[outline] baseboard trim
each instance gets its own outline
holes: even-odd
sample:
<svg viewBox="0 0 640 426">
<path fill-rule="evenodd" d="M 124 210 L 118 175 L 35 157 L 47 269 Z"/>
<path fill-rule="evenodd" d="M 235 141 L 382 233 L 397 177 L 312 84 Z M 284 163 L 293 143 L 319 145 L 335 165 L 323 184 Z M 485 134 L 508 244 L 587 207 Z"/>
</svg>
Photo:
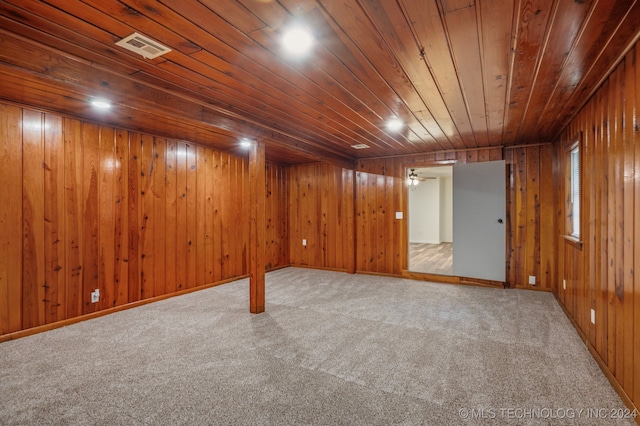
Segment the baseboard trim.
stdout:
<svg viewBox="0 0 640 426">
<path fill-rule="evenodd" d="M 467 285 L 505 289 L 505 283 L 503 282 L 472 278 L 456 276 L 441 275 L 424 273 L 402 270 L 402 277 L 411 279 L 434 282 L 441 283 Z"/>
<path fill-rule="evenodd" d="M 631 411 L 635 411 L 640 413 L 640 409 L 636 407 L 632 400 L 617 380 L 600 355 L 588 339 L 586 335 L 580 328 L 575 320 L 559 298 L 556 292 L 554 290 L 553 295 L 586 347 L 609 381 L 614 389 L 618 394 L 623 402 Z M 635 422 L 640 426 L 640 415 L 635 418 Z"/>
<path fill-rule="evenodd" d="M 0 336 L 0 343 L 25 337 L 43 332 L 52 330 L 114 313 L 145 305 L 151 303 L 213 287 L 249 277 L 249 274 L 239 276 L 196 287 L 182 290 L 172 293 L 141 300 L 83 315 L 63 320 L 10 333 Z"/>
</svg>

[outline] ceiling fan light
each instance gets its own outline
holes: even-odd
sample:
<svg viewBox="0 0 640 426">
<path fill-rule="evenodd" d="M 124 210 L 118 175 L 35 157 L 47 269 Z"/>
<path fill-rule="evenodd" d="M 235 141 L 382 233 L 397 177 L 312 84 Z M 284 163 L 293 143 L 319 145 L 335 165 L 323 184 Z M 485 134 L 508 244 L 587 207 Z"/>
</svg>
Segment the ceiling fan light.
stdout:
<svg viewBox="0 0 640 426">
<path fill-rule="evenodd" d="M 408 176 L 407 183 L 410 186 L 414 186 L 418 185 L 419 181 L 418 175 L 415 173 L 415 169 L 411 169 L 411 170 Z"/>
</svg>

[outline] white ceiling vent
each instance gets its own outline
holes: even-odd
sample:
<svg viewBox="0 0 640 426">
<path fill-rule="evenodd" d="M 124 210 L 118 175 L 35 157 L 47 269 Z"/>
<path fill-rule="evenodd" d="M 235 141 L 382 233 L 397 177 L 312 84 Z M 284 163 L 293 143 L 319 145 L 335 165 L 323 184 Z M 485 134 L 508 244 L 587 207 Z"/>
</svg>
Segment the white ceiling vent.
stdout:
<svg viewBox="0 0 640 426">
<path fill-rule="evenodd" d="M 148 59 L 153 59 L 171 51 L 171 49 L 147 37 L 136 32 L 117 42 L 116 45 L 139 54 Z"/>
<path fill-rule="evenodd" d="M 357 149 L 364 149 L 371 148 L 368 145 L 364 144 L 354 144 L 356 145 L 351 145 L 352 148 Z"/>
</svg>

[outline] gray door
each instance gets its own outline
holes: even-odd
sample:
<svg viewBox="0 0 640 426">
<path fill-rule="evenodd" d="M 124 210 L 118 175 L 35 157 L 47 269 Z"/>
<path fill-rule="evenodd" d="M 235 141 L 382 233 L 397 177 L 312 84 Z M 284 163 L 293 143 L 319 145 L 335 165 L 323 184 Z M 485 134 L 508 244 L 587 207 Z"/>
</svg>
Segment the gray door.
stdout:
<svg viewBox="0 0 640 426">
<path fill-rule="evenodd" d="M 505 220 L 506 187 L 505 176 L 506 172 L 505 161 L 493 161 L 480 163 L 453 165 L 453 275 L 505 282 L 505 243 L 506 239 Z"/>
</svg>

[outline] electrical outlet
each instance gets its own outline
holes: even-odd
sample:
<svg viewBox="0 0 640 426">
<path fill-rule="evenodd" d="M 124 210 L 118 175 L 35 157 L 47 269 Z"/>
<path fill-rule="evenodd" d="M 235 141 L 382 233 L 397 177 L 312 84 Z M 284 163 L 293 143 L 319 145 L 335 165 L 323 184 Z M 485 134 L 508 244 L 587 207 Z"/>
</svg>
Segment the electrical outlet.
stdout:
<svg viewBox="0 0 640 426">
<path fill-rule="evenodd" d="M 594 324 L 595 324 L 595 310 L 593 309 L 591 309 L 591 323 Z"/>
<path fill-rule="evenodd" d="M 563 279 L 563 290 L 566 290 L 566 281 L 567 280 Z"/>
<path fill-rule="evenodd" d="M 91 294 L 91 303 L 95 303 L 99 302 L 99 300 L 100 294 L 99 289 L 95 289 Z"/>
<path fill-rule="evenodd" d="M 529 276 L 529 284 L 532 285 L 536 285 L 536 276 Z"/>
<path fill-rule="evenodd" d="M 305 239 L 302 240 L 302 244 L 305 248 L 307 245 L 307 240 Z"/>
</svg>

